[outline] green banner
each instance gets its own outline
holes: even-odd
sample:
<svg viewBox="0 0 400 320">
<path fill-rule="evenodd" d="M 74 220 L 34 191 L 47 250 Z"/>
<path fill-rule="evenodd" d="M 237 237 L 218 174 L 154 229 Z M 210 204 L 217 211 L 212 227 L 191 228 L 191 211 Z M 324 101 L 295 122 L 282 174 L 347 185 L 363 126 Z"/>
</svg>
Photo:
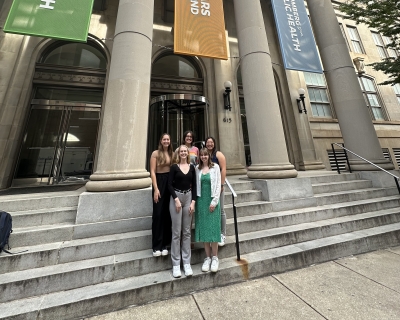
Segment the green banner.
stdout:
<svg viewBox="0 0 400 320">
<path fill-rule="evenodd" d="M 22 34 L 81 42 L 86 42 L 88 33 L 93 4 L 93 0 L 14 0 L 4 27 L 4 32 Z"/>
</svg>

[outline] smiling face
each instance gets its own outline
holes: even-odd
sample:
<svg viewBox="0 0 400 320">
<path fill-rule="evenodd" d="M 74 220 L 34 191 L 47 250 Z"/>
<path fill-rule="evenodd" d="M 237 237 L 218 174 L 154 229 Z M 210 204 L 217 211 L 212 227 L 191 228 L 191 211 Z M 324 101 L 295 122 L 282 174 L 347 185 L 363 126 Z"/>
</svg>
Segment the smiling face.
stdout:
<svg viewBox="0 0 400 320">
<path fill-rule="evenodd" d="M 181 146 L 179 149 L 179 155 L 180 159 L 186 159 L 188 156 L 189 152 L 187 147 L 185 146 Z"/>
<path fill-rule="evenodd" d="M 168 147 L 170 144 L 170 139 L 169 135 L 164 135 L 161 140 L 160 142 L 161 144 L 164 148 L 168 148 Z"/>
<path fill-rule="evenodd" d="M 208 152 L 202 152 L 200 155 L 200 159 L 206 166 L 208 163 L 209 156 Z"/>
<path fill-rule="evenodd" d="M 213 140 L 212 139 L 208 139 L 206 142 L 206 147 L 210 152 L 214 149 L 215 145 Z"/>
<path fill-rule="evenodd" d="M 192 145 L 193 141 L 193 137 L 192 133 L 188 133 L 185 137 L 185 144 L 188 145 Z"/>
</svg>

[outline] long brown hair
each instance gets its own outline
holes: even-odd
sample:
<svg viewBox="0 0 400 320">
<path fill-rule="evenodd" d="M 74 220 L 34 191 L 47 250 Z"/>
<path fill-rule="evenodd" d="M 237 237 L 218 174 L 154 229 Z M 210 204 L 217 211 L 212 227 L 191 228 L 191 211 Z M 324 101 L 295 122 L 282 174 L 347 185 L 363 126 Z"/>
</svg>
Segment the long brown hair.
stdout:
<svg viewBox="0 0 400 320">
<path fill-rule="evenodd" d="M 171 142 L 171 138 L 169 134 L 167 133 L 163 133 L 160 138 L 159 140 L 157 156 L 156 158 L 157 166 L 161 166 L 166 164 L 167 160 L 164 153 L 164 149 L 162 144 L 162 140 L 165 135 L 167 135 L 170 139 L 170 143 L 168 147 L 167 152 L 169 156 L 171 162 L 172 164 L 173 155 L 173 151 Z"/>
<path fill-rule="evenodd" d="M 203 161 L 201 159 L 201 155 L 208 155 L 207 167 L 208 166 L 210 168 L 214 167 L 214 163 L 211 160 L 211 156 L 207 148 L 202 148 L 199 152 L 200 161 L 198 166 L 199 170 L 203 169 Z"/>
<path fill-rule="evenodd" d="M 180 145 L 176 151 L 176 156 L 174 158 L 174 163 L 179 164 L 181 159 L 180 156 L 180 151 L 182 147 L 185 147 L 187 149 L 188 155 L 186 159 L 187 164 L 190 164 L 190 160 L 189 149 L 186 145 L 181 145 L 181 147 Z"/>
</svg>

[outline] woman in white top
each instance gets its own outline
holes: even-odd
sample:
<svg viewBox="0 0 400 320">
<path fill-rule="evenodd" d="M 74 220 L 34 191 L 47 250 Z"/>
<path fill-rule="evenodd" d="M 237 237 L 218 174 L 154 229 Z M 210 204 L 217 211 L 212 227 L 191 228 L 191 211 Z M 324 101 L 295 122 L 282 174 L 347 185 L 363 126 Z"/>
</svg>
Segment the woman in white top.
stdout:
<svg viewBox="0 0 400 320">
<path fill-rule="evenodd" d="M 195 215 L 195 242 L 203 242 L 206 255 L 202 268 L 202 272 L 208 272 L 211 267 L 211 272 L 217 272 L 219 266 L 218 255 L 218 243 L 220 240 L 221 220 L 220 207 L 219 203 L 221 191 L 221 178 L 220 167 L 216 164 L 212 162 L 208 150 L 205 148 L 200 150 L 200 164 L 196 167 L 197 189 L 197 197 Z"/>
</svg>

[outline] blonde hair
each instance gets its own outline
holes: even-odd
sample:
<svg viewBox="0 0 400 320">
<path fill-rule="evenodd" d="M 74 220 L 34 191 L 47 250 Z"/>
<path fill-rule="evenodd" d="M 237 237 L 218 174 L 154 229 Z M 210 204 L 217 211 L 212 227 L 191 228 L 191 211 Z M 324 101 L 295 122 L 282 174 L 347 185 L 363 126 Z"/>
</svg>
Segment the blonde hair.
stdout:
<svg viewBox="0 0 400 320">
<path fill-rule="evenodd" d="M 185 147 L 187 149 L 188 155 L 186 159 L 187 164 L 190 164 L 190 160 L 189 149 L 186 145 L 182 145 L 176 150 L 175 154 L 174 159 L 173 159 L 176 164 L 180 163 L 181 160 L 180 155 L 180 151 L 182 147 Z"/>
</svg>

